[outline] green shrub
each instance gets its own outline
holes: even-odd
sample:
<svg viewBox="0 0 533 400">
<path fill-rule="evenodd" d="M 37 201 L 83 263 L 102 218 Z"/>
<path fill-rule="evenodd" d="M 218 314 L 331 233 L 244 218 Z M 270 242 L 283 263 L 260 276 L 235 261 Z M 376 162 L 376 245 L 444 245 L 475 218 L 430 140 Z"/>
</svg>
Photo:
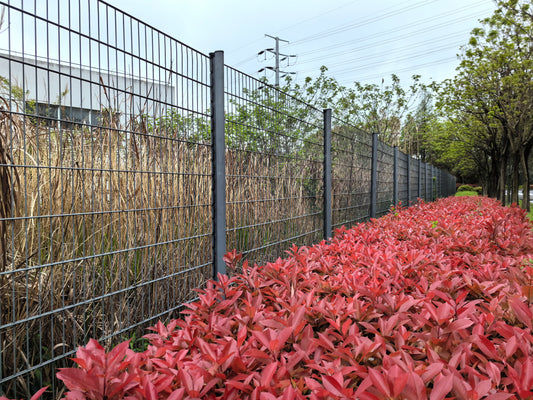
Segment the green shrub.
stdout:
<svg viewBox="0 0 533 400">
<path fill-rule="evenodd" d="M 481 186 L 477 186 L 472 189 L 478 193 L 478 195 L 482 195 L 482 188 Z"/>
<path fill-rule="evenodd" d="M 462 185 L 457 188 L 457 192 L 468 191 L 472 191 L 474 190 L 473 186 L 466 184 L 464 185 Z"/>
</svg>

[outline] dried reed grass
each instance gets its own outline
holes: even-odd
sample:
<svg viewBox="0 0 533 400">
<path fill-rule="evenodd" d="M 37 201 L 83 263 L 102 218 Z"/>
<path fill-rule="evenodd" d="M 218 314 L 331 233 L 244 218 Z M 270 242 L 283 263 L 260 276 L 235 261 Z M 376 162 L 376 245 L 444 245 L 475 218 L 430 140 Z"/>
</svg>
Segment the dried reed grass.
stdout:
<svg viewBox="0 0 533 400">
<path fill-rule="evenodd" d="M 148 132 L 144 123 L 121 127 L 115 118 L 104 118 L 105 128 L 81 126 L 68 129 L 46 126 L 41 120 L 3 108 L 0 112 L 0 192 L 2 199 L 0 231 L 4 258 L 0 266 L 1 377 L 7 377 L 41 364 L 47 364 L 6 383 L 2 391 L 21 397 L 54 380 L 54 369 L 67 363 L 63 356 L 94 337 L 110 344 L 126 337 L 143 335 L 146 325 L 137 325 L 153 316 L 164 319 L 178 315 L 176 307 L 194 297 L 193 289 L 202 286 L 211 276 L 212 260 L 211 237 L 211 150 L 209 144 L 191 144 L 170 137 L 168 132 Z M 227 248 L 242 251 L 256 249 L 246 255 L 251 261 L 264 262 L 279 256 L 293 242 L 310 244 L 321 238 L 322 167 L 320 163 L 294 160 L 236 150 L 227 150 Z M 310 231 L 319 231 L 291 241 L 282 241 Z"/>
</svg>

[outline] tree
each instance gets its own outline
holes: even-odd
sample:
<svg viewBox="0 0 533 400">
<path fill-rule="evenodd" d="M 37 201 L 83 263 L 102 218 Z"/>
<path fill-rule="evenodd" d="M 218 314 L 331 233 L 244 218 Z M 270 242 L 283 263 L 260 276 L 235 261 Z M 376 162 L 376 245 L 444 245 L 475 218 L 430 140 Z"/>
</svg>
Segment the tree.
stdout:
<svg viewBox="0 0 533 400">
<path fill-rule="evenodd" d="M 484 169 L 483 175 L 487 178 L 488 194 L 503 200 L 505 195 L 505 186 L 506 168 L 510 159 L 512 174 L 512 200 L 518 202 L 519 175 L 521 175 L 524 192 L 523 207 L 529 210 L 529 172 L 527 160 L 533 144 L 533 63 L 532 18 L 528 1 L 514 0 L 497 0 L 498 7 L 492 16 L 482 21 L 483 27 L 474 29 L 469 43 L 463 48 L 462 59 L 455 78 L 444 83 L 441 93 L 441 101 L 452 115 L 455 123 L 462 127 L 475 126 L 470 132 L 471 137 L 468 141 L 473 148 L 480 150 L 485 158 L 479 167 Z"/>
</svg>

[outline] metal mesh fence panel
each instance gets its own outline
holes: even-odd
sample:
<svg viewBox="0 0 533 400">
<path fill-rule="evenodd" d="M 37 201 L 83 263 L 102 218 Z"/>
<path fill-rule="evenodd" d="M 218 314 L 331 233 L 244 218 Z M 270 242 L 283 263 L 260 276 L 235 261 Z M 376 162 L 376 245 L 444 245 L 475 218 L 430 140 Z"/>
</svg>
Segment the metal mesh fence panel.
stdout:
<svg viewBox="0 0 533 400">
<path fill-rule="evenodd" d="M 5 205 L 0 216 L 2 249 L 5 255 L 0 264 L 0 392 L 14 398 L 26 397 L 46 384 L 56 393 L 55 369 L 73 363 L 65 360 L 92 337 L 109 346 L 126 338 L 139 337 L 152 322 L 174 316 L 182 303 L 194 298 L 193 288 L 202 287 L 212 268 L 211 243 L 211 191 L 210 148 L 208 124 L 209 82 L 208 58 L 134 18 L 106 4 L 91 0 L 67 1 L 51 0 L 44 2 L 14 2 L 5 7 L 5 22 L 9 29 L 1 34 L 4 49 L 0 55 L 1 95 L 1 145 L 7 155 L 0 164 L 8 179 L 2 183 Z"/>
<path fill-rule="evenodd" d="M 443 179 L 443 189 L 444 197 L 449 196 L 453 196 L 456 192 L 456 178 L 452 175 L 445 171 L 442 171 Z"/>
<path fill-rule="evenodd" d="M 398 199 L 401 203 L 404 206 L 408 205 L 409 201 L 408 194 L 408 164 L 407 166 L 409 156 L 399 151 L 398 156 Z"/>
<path fill-rule="evenodd" d="M 252 262 L 264 262 L 275 259 L 292 245 L 310 244 L 322 240 L 323 222 L 323 118 L 322 112 L 277 89 L 232 68 L 226 67 L 225 77 L 226 85 L 226 147 L 227 250 L 236 249 Z"/>
<path fill-rule="evenodd" d="M 332 118 L 332 225 L 334 229 L 343 225 L 350 227 L 369 218 L 371 169 L 372 136 L 336 118 Z"/>
<path fill-rule="evenodd" d="M 432 201 L 433 199 L 433 173 L 432 166 L 428 164 L 426 164 L 426 201 Z"/>
<path fill-rule="evenodd" d="M 411 203 L 415 203 L 420 196 L 419 189 L 419 165 L 418 160 L 411 158 L 410 161 L 410 180 L 411 198 L 409 199 Z"/>
<path fill-rule="evenodd" d="M 394 148 L 380 141 L 379 140 L 378 145 L 377 181 L 377 198 L 376 217 L 378 218 L 389 213 L 390 208 L 393 204 L 393 192 L 394 188 L 393 184 L 394 180 Z"/>
</svg>

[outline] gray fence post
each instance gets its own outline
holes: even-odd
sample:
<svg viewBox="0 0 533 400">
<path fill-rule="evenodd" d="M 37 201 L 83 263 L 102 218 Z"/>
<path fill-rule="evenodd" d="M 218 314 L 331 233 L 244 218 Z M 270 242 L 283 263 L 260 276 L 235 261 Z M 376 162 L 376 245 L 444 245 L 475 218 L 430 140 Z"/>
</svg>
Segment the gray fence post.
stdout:
<svg viewBox="0 0 533 400">
<path fill-rule="evenodd" d="M 425 201 L 429 201 L 428 192 L 428 184 L 429 186 L 428 177 L 428 170 L 429 166 L 427 163 L 423 163 L 424 167 L 424 199 Z"/>
<path fill-rule="evenodd" d="M 378 135 L 375 131 L 372 135 L 372 148 L 371 171 L 370 206 L 370 218 L 376 218 L 377 198 L 377 174 L 378 152 Z"/>
<path fill-rule="evenodd" d="M 418 189 L 417 200 L 421 198 L 422 196 L 422 163 L 420 157 L 418 160 Z"/>
<path fill-rule="evenodd" d="M 411 192 L 411 156 L 409 155 L 407 155 L 407 198 L 408 198 L 407 202 L 407 206 L 410 206 L 411 202 L 412 193 Z"/>
<path fill-rule="evenodd" d="M 323 183 L 324 187 L 324 210 L 323 219 L 324 239 L 327 240 L 332 237 L 332 161 L 331 148 L 332 136 L 331 132 L 332 122 L 332 109 L 326 109 L 323 111 L 324 135 L 324 179 Z"/>
<path fill-rule="evenodd" d="M 431 167 L 431 197 L 433 200 L 433 201 L 437 200 L 437 169 L 433 164 Z"/>
<path fill-rule="evenodd" d="M 439 198 L 444 197 L 443 194 L 442 185 L 442 181 L 443 177 L 442 170 L 439 169 L 438 176 L 438 196 Z"/>
<path fill-rule="evenodd" d="M 396 207 L 398 203 L 398 147 L 394 145 L 394 151 L 393 172 L 393 203 L 394 207 Z"/>
<path fill-rule="evenodd" d="M 223 51 L 217 51 L 210 54 L 211 112 L 211 133 L 212 155 L 212 188 L 213 202 L 212 206 L 213 222 L 213 279 L 217 279 L 219 273 L 226 274 L 226 266 L 222 258 L 226 252 L 226 201 L 225 188 L 226 184 L 225 179 L 225 124 L 224 101 L 224 55 Z"/>
</svg>

